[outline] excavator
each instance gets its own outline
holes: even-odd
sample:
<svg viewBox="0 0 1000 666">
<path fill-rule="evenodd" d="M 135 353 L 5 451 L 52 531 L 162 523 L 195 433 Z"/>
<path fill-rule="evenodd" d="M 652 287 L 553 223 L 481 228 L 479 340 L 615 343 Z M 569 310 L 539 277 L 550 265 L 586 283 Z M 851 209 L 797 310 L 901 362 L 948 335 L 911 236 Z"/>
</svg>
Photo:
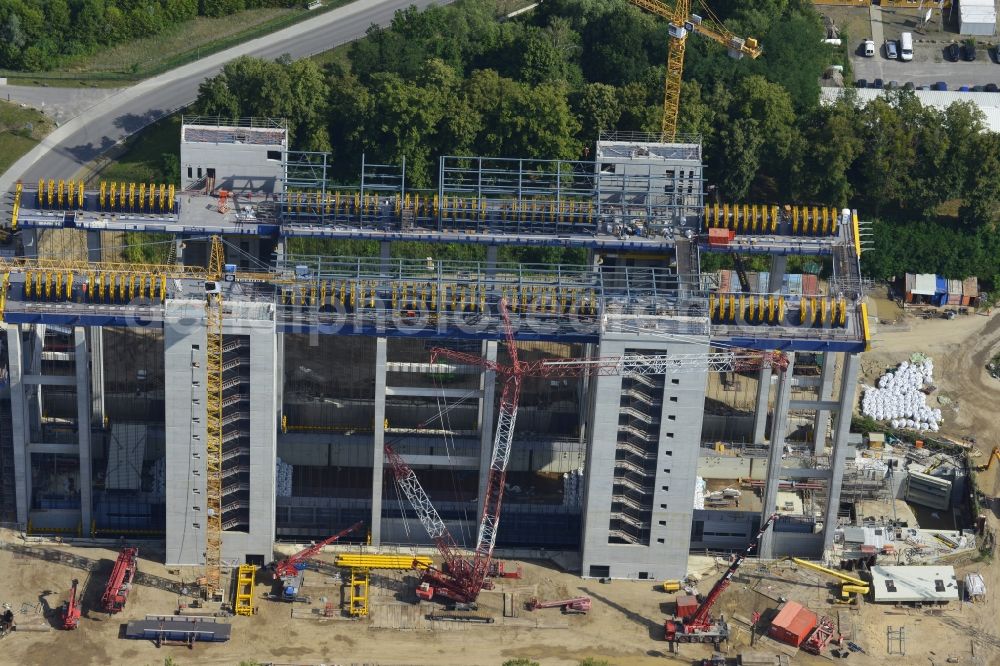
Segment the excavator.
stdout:
<svg viewBox="0 0 1000 666">
<path fill-rule="evenodd" d="M 981 471 L 979 472 L 987 471 L 991 468 L 995 460 L 1000 460 L 1000 446 L 994 446 L 990 454 L 986 463 L 977 467 L 975 471 Z"/>
<path fill-rule="evenodd" d="M 838 587 L 838 598 L 833 602 L 843 604 L 858 603 L 862 597 L 866 596 L 870 590 L 869 583 L 843 573 L 800 558 L 790 557 L 787 559 L 802 567 L 828 575 L 841 581 Z"/>
</svg>

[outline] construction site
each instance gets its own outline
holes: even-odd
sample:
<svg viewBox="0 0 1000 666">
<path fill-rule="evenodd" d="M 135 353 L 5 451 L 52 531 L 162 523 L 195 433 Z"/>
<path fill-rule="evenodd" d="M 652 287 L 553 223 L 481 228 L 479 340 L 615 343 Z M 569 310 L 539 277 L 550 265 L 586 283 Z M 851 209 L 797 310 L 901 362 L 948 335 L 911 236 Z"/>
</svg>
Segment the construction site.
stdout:
<svg viewBox="0 0 1000 666">
<path fill-rule="evenodd" d="M 291 150 L 284 119 L 185 116 L 181 124 L 179 184 L 44 179 L 20 183 L 3 199 L 0 256 L 0 514 L 1 636 L 10 662 L 149 663 L 173 653 L 179 663 L 498 664 L 519 657 L 560 665 L 595 657 L 612 663 L 781 664 L 850 658 L 852 662 L 1000 664 L 990 563 L 997 512 L 995 400 L 984 369 L 1000 340 L 1000 327 L 982 302 L 958 321 L 920 322 L 860 276 L 867 226 L 855 210 L 812 204 L 709 201 L 700 139 L 675 132 L 684 37 L 674 25 L 662 134 L 602 134 L 589 161 L 440 155 L 435 190 L 409 189 L 405 164 L 362 164 L 355 186 L 329 182 L 327 154 Z M 687 26 L 745 58 L 760 55 L 759 44 L 700 21 Z M 517 261 L 524 249 L 576 249 L 585 261 L 541 264 Z M 127 262 L 122 253 L 126 236 L 162 249 L 156 263 Z M 338 241 L 368 241 L 379 249 L 373 257 L 337 252 Z M 438 249 L 465 245 L 474 260 L 444 259 Z M 431 256 L 407 254 L 413 243 L 426 243 Z"/>
</svg>

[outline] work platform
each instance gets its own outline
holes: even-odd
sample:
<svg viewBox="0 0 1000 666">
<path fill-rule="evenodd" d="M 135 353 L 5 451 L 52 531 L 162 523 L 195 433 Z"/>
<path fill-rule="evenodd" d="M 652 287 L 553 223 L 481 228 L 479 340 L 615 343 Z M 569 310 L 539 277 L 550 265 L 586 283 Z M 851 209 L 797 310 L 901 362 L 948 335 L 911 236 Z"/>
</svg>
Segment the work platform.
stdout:
<svg viewBox="0 0 1000 666">
<path fill-rule="evenodd" d="M 474 339 L 500 338 L 499 300 L 507 299 L 517 339 L 590 343 L 609 333 L 631 333 L 668 339 L 689 336 L 711 336 L 714 342 L 763 350 L 862 351 L 868 342 L 864 306 L 837 299 L 805 300 L 766 304 L 762 297 L 747 310 L 736 311 L 737 300 L 685 289 L 685 282 L 665 268 L 635 267 L 594 268 L 574 265 L 548 266 L 462 262 L 289 256 L 272 272 L 231 274 L 232 280 L 215 283 L 223 294 L 226 320 L 272 320 L 278 332 Z M 163 327 L 168 303 L 185 304 L 193 321 L 201 319 L 207 283 L 197 268 L 49 262 L 44 260 L 7 260 L 0 264 L 3 280 L 2 316 L 8 323 L 82 326 Z"/>
</svg>

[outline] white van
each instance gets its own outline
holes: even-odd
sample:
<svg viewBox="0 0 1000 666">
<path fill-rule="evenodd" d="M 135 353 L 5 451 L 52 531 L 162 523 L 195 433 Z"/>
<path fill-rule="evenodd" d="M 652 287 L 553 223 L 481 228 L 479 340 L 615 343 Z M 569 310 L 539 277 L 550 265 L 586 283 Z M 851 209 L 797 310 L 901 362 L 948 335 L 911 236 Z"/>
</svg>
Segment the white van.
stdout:
<svg viewBox="0 0 1000 666">
<path fill-rule="evenodd" d="M 913 45 L 912 34 L 909 32 L 905 32 L 901 34 L 900 39 L 899 59 L 902 61 L 909 61 L 913 59 Z"/>
</svg>

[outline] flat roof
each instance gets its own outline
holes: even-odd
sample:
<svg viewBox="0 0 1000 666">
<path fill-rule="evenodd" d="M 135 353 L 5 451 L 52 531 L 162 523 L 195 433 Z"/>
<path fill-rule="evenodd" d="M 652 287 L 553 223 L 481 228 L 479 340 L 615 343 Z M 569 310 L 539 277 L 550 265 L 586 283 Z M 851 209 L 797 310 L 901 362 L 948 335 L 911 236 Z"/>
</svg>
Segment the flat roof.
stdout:
<svg viewBox="0 0 1000 666">
<path fill-rule="evenodd" d="M 871 570 L 874 601 L 878 603 L 907 602 L 938 602 L 957 601 L 959 597 L 958 584 L 953 566 L 873 566 Z"/>
</svg>

